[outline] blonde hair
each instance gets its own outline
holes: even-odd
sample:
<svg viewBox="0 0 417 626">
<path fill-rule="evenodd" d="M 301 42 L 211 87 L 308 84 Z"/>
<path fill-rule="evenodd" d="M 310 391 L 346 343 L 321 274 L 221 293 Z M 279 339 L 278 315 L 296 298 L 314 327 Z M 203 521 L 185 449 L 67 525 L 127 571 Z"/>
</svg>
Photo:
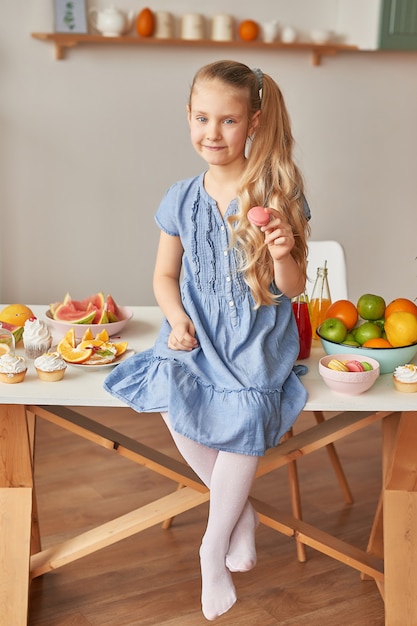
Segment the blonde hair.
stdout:
<svg viewBox="0 0 417 626">
<path fill-rule="evenodd" d="M 252 206 L 269 206 L 283 213 L 291 225 L 295 239 L 295 244 L 291 254 L 306 277 L 307 259 L 307 238 L 310 232 L 304 209 L 303 191 L 304 187 L 302 176 L 292 156 L 294 141 L 289 117 L 282 94 L 278 86 L 270 76 L 259 71 L 255 72 L 242 63 L 231 61 L 219 61 L 205 66 L 198 71 L 192 83 L 191 94 L 196 83 L 201 80 L 219 80 L 231 87 L 237 88 L 248 101 L 248 121 L 260 110 L 259 122 L 252 138 L 245 169 L 241 178 L 237 196 L 239 209 L 237 214 L 228 218 L 231 229 L 231 245 L 237 250 L 239 258 L 239 268 L 242 272 L 257 306 L 276 304 L 278 296 L 271 291 L 274 276 L 273 261 L 264 242 L 264 235 L 259 228 L 250 224 L 247 215 Z"/>
</svg>

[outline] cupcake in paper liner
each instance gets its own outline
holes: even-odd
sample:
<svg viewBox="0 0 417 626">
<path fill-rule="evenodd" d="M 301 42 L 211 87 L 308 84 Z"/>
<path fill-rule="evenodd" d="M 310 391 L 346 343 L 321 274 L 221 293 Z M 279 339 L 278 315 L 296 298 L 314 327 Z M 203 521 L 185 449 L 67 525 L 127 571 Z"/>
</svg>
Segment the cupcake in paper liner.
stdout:
<svg viewBox="0 0 417 626">
<path fill-rule="evenodd" d="M 25 322 L 23 333 L 23 342 L 25 350 L 25 354 L 28 359 L 34 359 L 49 351 L 52 343 L 52 336 L 46 323 L 43 321 L 36 318 L 31 318 Z"/>
</svg>

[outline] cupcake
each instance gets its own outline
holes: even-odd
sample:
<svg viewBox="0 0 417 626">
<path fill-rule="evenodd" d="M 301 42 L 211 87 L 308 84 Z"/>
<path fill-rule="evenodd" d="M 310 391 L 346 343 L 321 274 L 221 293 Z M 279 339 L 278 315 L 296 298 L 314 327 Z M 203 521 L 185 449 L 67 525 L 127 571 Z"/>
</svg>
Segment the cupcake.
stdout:
<svg viewBox="0 0 417 626">
<path fill-rule="evenodd" d="M 0 357 L 0 381 L 8 384 L 19 383 L 23 381 L 27 371 L 27 367 L 25 359 L 23 357 L 14 355 L 11 352 L 4 354 Z"/>
<path fill-rule="evenodd" d="M 405 364 L 407 365 L 400 366 L 395 369 L 393 373 L 393 379 L 395 387 L 398 391 L 407 393 L 413 392 L 417 392 L 417 365 L 411 364 Z"/>
<path fill-rule="evenodd" d="M 34 364 L 38 376 L 42 381 L 55 382 L 61 380 L 64 376 L 67 365 L 58 352 L 47 352 L 36 358 Z"/>
<path fill-rule="evenodd" d="M 26 358 L 35 359 L 39 356 L 45 353 L 50 349 L 52 342 L 52 336 L 45 322 L 36 318 L 31 318 L 24 323 L 23 340 Z"/>
</svg>

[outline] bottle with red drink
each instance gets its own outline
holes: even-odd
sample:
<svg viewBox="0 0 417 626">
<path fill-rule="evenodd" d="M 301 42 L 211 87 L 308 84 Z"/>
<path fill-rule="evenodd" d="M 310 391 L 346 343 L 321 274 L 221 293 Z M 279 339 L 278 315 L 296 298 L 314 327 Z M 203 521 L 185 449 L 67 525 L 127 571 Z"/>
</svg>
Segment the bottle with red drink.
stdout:
<svg viewBox="0 0 417 626">
<path fill-rule="evenodd" d="M 307 359 L 310 355 L 312 340 L 312 329 L 308 296 L 305 290 L 302 294 L 292 299 L 292 307 L 298 330 L 300 345 L 298 359 Z"/>
</svg>

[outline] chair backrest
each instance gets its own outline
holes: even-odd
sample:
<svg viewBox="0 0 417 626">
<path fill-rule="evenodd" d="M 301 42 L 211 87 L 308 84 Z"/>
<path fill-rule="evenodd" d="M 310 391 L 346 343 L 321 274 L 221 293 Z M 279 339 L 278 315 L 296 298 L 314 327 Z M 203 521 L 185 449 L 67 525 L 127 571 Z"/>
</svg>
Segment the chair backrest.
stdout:
<svg viewBox="0 0 417 626">
<path fill-rule="evenodd" d="M 309 251 L 308 256 L 307 277 L 307 293 L 310 298 L 313 289 L 318 267 L 324 267 L 325 260 L 327 261 L 328 275 L 328 280 L 331 298 L 333 302 L 342 299 L 348 299 L 348 293 L 346 263 L 344 250 L 341 244 L 336 241 L 329 240 L 327 241 L 308 241 L 308 247 Z"/>
</svg>

